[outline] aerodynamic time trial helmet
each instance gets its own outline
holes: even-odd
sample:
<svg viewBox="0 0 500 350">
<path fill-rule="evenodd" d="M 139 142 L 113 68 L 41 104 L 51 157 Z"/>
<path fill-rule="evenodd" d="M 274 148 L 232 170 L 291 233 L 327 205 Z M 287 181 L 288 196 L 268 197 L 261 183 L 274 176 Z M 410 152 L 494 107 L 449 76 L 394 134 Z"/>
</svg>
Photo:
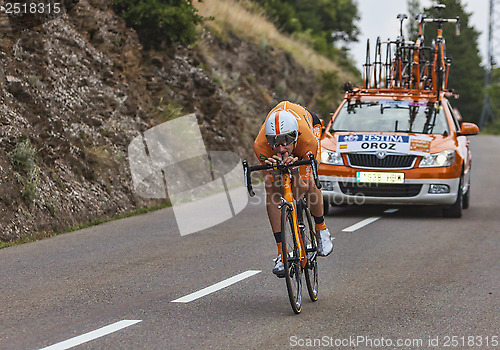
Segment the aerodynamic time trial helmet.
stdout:
<svg viewBox="0 0 500 350">
<path fill-rule="evenodd" d="M 270 115 L 266 122 L 265 127 L 265 133 L 267 140 L 271 147 L 276 148 L 280 145 L 287 146 L 296 141 L 298 137 L 298 123 L 295 117 L 292 113 L 285 111 L 276 111 Z"/>
</svg>

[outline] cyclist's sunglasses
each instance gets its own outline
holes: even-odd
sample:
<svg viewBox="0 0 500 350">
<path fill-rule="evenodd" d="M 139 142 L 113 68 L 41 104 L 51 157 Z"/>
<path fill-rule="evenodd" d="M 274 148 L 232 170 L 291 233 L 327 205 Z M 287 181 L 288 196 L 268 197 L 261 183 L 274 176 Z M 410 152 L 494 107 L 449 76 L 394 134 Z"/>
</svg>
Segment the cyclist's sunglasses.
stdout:
<svg viewBox="0 0 500 350">
<path fill-rule="evenodd" d="M 270 135 L 266 136 L 268 142 L 271 146 L 273 148 L 277 148 L 281 145 L 283 146 L 287 146 L 295 142 L 296 138 L 296 132 L 293 132 L 285 134 L 272 136 Z"/>
</svg>

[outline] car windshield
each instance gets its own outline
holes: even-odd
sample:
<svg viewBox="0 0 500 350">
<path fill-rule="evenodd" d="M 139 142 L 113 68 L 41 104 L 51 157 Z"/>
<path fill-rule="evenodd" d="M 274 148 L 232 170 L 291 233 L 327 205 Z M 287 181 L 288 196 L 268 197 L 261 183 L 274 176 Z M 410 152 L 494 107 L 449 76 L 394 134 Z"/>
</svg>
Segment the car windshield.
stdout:
<svg viewBox="0 0 500 350">
<path fill-rule="evenodd" d="M 370 102 L 350 101 L 346 102 L 335 119 L 332 124 L 331 132 L 339 131 L 372 132 L 405 132 L 431 134 L 438 134 L 449 135 L 449 130 L 447 122 L 442 106 L 436 103 L 421 101 L 417 102 L 388 100 L 386 101 L 374 101 Z"/>
</svg>

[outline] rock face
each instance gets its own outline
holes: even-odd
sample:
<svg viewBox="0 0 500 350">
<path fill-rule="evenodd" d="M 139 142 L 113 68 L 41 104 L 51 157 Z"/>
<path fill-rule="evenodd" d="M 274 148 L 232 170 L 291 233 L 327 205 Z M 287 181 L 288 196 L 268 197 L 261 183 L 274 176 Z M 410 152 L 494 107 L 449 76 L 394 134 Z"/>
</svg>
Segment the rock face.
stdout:
<svg viewBox="0 0 500 350">
<path fill-rule="evenodd" d="M 204 29 L 198 42 L 194 47 L 176 47 L 161 51 L 143 51 L 136 34 L 111 8 L 112 1 L 82 0 L 66 15 L 26 30 L 13 30 L 5 14 L 0 15 L 0 223 L 0 240 L 8 240 L 45 231 L 60 231 L 72 226 L 158 203 L 139 197 L 134 193 L 128 161 L 127 148 L 133 138 L 155 125 L 184 114 L 195 112 L 207 150 L 229 150 L 253 161 L 252 142 L 267 112 L 279 101 L 287 99 L 315 108 L 313 102 L 317 89 L 314 76 L 295 63 L 290 54 L 268 48 L 257 47 L 229 33 L 221 38 Z"/>
</svg>

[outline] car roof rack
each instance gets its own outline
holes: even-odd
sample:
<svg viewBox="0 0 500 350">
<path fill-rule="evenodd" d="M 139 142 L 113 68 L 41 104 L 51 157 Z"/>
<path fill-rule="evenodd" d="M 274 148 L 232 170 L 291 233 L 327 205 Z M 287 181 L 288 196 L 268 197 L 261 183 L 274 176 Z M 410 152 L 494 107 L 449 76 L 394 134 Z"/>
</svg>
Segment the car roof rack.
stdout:
<svg viewBox="0 0 500 350">
<path fill-rule="evenodd" d="M 424 14 L 417 15 L 415 19 L 418 23 L 418 36 L 416 42 L 405 40 L 403 33 L 403 21 L 409 17 L 401 13 L 396 17 L 400 22 L 400 34 L 395 41 L 383 41 L 378 37 L 375 46 L 375 53 L 373 63 L 370 54 L 370 41 L 367 39 L 366 58 L 363 68 L 363 88 L 351 88 L 347 91 L 347 95 L 353 97 L 357 95 L 406 95 L 416 98 L 424 98 L 430 100 L 441 101 L 442 97 L 451 93 L 448 89 L 448 79 L 452 60 L 446 56 L 445 47 L 445 40 L 443 36 L 443 23 L 456 23 L 456 35 L 460 35 L 460 26 L 459 17 L 448 19 L 442 18 L 441 11 L 446 5 L 438 4 L 434 6 L 438 12 L 438 18 L 429 18 Z M 437 23 L 437 36 L 428 47 L 424 42 L 424 23 Z"/>
</svg>

